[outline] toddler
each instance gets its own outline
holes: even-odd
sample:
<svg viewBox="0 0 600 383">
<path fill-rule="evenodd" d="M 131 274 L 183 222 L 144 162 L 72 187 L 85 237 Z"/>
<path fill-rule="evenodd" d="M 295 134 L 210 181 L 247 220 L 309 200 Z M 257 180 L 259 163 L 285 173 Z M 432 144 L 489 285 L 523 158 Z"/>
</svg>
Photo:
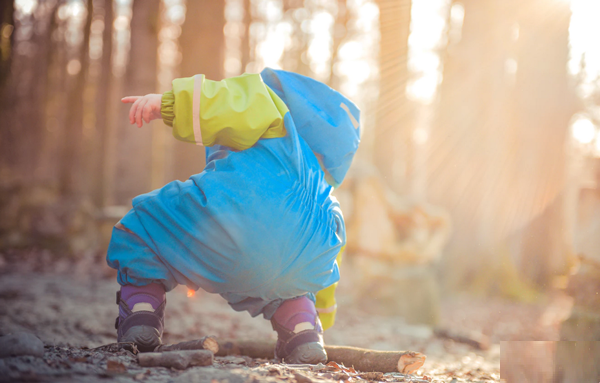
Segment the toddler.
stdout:
<svg viewBox="0 0 600 383">
<path fill-rule="evenodd" d="M 253 317 L 262 314 L 279 334 L 274 357 L 289 363 L 319 363 L 327 360 L 322 337 L 323 329 L 332 325 L 336 307 L 333 293 L 339 274 L 337 258 L 345 244 L 345 226 L 339 204 L 330 192 L 343 181 L 360 141 L 359 112 L 353 103 L 324 84 L 300 75 L 280 70 L 265 69 L 262 73 L 244 75 L 219 81 L 208 80 L 202 75 L 174 80 L 172 92 L 123 98 L 123 102 L 132 104 L 128 118 L 139 126 L 161 117 L 177 139 L 206 147 L 206 165 L 203 171 L 184 182 L 174 181 L 159 189 L 132 199 L 133 208 L 115 225 L 107 255 L 108 265 L 117 270 L 120 289 L 116 296 L 120 312 L 115 324 L 119 342 L 134 342 L 141 351 L 151 351 L 160 344 L 164 325 L 165 293 L 180 284 L 222 295 L 235 311 L 248 311 Z"/>
</svg>

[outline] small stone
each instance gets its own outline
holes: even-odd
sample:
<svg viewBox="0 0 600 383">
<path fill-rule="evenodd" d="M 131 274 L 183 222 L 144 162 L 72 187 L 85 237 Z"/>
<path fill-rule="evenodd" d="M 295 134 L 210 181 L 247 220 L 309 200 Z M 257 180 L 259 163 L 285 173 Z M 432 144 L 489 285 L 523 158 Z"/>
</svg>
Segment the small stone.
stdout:
<svg viewBox="0 0 600 383">
<path fill-rule="evenodd" d="M 13 356 L 22 356 L 24 355 L 40 357 L 44 356 L 44 344 L 40 339 L 31 333 L 23 332 L 17 332 L 15 333 L 0 337 L 0 358 L 3 358 Z"/>
</svg>

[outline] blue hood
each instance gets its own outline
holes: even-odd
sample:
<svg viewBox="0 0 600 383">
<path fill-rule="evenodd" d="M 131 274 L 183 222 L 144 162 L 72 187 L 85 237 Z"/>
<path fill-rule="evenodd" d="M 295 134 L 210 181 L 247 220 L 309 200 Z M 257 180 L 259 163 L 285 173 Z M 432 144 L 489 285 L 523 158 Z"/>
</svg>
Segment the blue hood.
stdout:
<svg viewBox="0 0 600 383">
<path fill-rule="evenodd" d="M 290 72 L 266 68 L 261 73 L 262 80 L 282 99 L 289 109 L 299 135 L 301 136 L 318 158 L 326 174 L 326 178 L 336 187 L 341 184 L 351 164 L 352 160 L 360 142 L 360 111 L 350 100 L 328 86 L 311 78 Z"/>
</svg>

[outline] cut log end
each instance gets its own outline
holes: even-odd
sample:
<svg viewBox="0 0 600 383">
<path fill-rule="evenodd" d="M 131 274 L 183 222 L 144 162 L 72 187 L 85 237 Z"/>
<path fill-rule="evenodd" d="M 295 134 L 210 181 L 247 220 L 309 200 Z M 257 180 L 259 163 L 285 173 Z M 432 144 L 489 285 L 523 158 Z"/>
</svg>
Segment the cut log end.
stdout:
<svg viewBox="0 0 600 383">
<path fill-rule="evenodd" d="M 397 368 L 399 372 L 409 374 L 416 371 L 424 365 L 426 358 L 424 354 L 417 352 L 411 352 L 409 351 L 399 357 Z"/>
<path fill-rule="evenodd" d="M 217 340 L 214 338 L 210 337 L 206 337 L 203 342 L 203 346 L 205 350 L 210 350 L 213 354 L 217 354 L 219 350 L 219 346 Z"/>
</svg>

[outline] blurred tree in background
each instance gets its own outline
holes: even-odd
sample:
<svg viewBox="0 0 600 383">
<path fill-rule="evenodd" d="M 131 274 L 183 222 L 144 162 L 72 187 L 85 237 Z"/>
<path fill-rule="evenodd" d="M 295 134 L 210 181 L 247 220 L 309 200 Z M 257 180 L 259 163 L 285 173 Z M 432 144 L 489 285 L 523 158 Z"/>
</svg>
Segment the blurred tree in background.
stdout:
<svg viewBox="0 0 600 383">
<path fill-rule="evenodd" d="M 0 249 L 9 256 L 18 250 L 45 249 L 57 255 L 101 257 L 112 225 L 125 213 L 133 197 L 204 169 L 204 148 L 176 141 L 159 120 L 142 130 L 128 124 L 128 107 L 118 101 L 123 96 L 169 91 L 171 79 L 202 73 L 214 81 L 271 66 L 293 71 L 325 82 L 349 96 L 362 110 L 363 143 L 348 181 L 337 191 L 353 234 L 348 239 L 350 252 L 369 259 L 390 258 L 402 265 L 426 263 L 443 270 L 444 284 L 456 288 L 468 287 L 529 300 L 535 287 L 547 287 L 569 272 L 582 239 L 575 233 L 595 225 L 593 220 L 579 226 L 578 203 L 581 188 L 596 189 L 596 127 L 598 123 L 598 71 L 593 71 L 595 52 L 577 46 L 577 20 L 596 9 L 587 1 L 425 0 L 19 0 L 2 2 L 0 13 Z"/>
</svg>

